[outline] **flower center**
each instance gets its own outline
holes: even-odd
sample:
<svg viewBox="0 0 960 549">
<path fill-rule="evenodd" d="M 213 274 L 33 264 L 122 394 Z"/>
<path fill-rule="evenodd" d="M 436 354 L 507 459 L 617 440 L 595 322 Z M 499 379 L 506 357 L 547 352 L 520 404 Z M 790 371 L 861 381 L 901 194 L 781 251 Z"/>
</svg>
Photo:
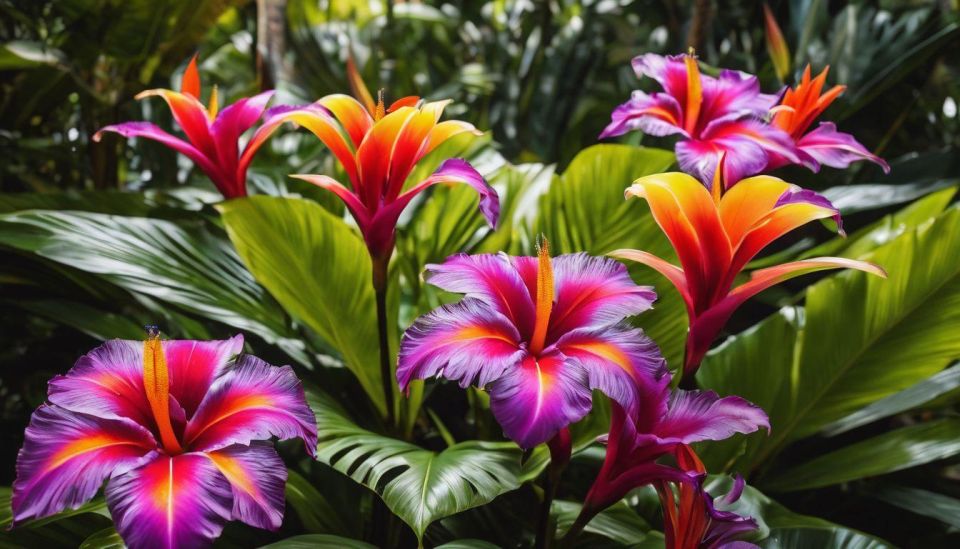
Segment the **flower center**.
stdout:
<svg viewBox="0 0 960 549">
<path fill-rule="evenodd" d="M 539 355 L 544 346 L 553 305 L 554 283 L 552 267 L 549 252 L 549 243 L 546 238 L 542 238 L 538 245 L 538 262 L 535 319 L 535 325 L 530 344 L 530 352 L 535 355 Z"/>
<path fill-rule="evenodd" d="M 156 423 L 164 449 L 171 453 L 181 453 L 183 450 L 176 436 L 171 422 L 169 404 L 169 372 L 158 330 L 151 326 L 147 338 L 144 342 L 143 359 L 143 373 L 145 393 Z"/>
</svg>

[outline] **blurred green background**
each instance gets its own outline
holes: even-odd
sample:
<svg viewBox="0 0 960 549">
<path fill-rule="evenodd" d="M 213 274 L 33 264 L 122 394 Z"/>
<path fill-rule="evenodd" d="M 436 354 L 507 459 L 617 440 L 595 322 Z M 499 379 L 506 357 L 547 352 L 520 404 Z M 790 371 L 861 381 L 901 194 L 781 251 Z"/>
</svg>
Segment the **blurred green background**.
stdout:
<svg viewBox="0 0 960 549">
<path fill-rule="evenodd" d="M 68 221 L 40 218 L 33 229 L 0 221 L 0 485 L 12 483 L 14 461 L 29 414 L 44 399 L 46 382 L 105 337 L 140 337 L 141 324 L 161 322 L 173 337 L 218 337 L 243 329 L 258 356 L 320 368 L 327 348 L 310 329 L 290 318 L 239 263 L 211 205 L 220 199 L 210 183 L 182 157 L 156 143 L 108 136 L 96 144 L 90 138 L 98 128 L 120 121 L 145 119 L 170 129 L 172 118 L 159 101 L 136 102 L 132 96 L 146 88 L 176 87 L 189 56 L 198 51 L 204 86 L 215 84 L 228 102 L 264 89 L 280 90 L 274 104 L 308 103 L 325 94 L 348 91 L 344 64 L 352 54 L 370 89 L 384 88 L 389 99 L 409 95 L 454 99 L 447 116 L 469 121 L 489 134 L 469 154 L 479 165 L 514 166 L 501 184 L 535 186 L 542 170 L 564 172 L 580 150 L 595 144 L 613 109 L 635 89 L 654 89 L 634 75 L 628 62 L 641 52 L 676 53 L 693 46 L 706 64 L 758 73 L 766 92 L 792 83 L 808 62 L 817 70 L 830 65 L 830 83 L 846 84 L 848 90 L 824 115 L 893 165 L 888 177 L 873 165 L 857 164 L 847 171 L 785 169 L 779 175 L 802 186 L 824 190 L 844 212 L 849 233 L 874 224 L 905 204 L 960 181 L 960 15 L 956 0 L 898 0 L 855 2 L 796 0 L 769 2 L 790 47 L 791 67 L 785 83 L 777 79 L 766 46 L 761 1 L 575 0 L 480 1 L 274 0 L 0 0 L 0 216 L 34 209 L 151 217 L 155 224 L 109 226 L 83 240 L 44 241 L 44 226 Z M 957 508 L 960 462 L 954 452 L 932 470 L 909 469 L 893 482 L 943 494 L 953 502 L 939 518 L 903 512 L 892 488 L 852 492 L 842 483 L 818 490 L 793 492 L 778 499 L 794 510 L 824 517 L 914 548 L 959 544 Z M 293 131 L 280 134 L 258 155 L 250 175 L 251 193 L 308 196 L 335 212 L 342 211 L 329 196 L 296 184 L 287 173 L 331 173 L 334 162 L 312 135 Z M 423 225 L 400 231 L 400 268 L 413 286 L 405 300 L 420 302 L 419 267 L 451 243 L 422 242 Z M 900 416 L 834 443 L 805 440 L 789 448 L 814 456 L 913 420 Z M 751 327 L 785 302 L 780 294 L 746 307 L 733 319 L 732 333 Z M 528 250 L 527 236 L 477 243 L 464 228 L 461 247 Z M 813 231 L 781 245 L 788 255 L 811 248 L 824 234 Z M 186 264 L 208 278 L 185 290 L 177 267 Z M 632 135 L 620 142 L 671 149 L 668 141 Z M 956 418 L 958 398 L 942 397 L 937 413 Z M 524 201 L 513 201 L 510 216 L 523 218 Z M 145 255 L 133 256 L 120 242 L 134 242 Z M 350 379 L 335 373 L 334 387 L 350 385 Z M 400 317 L 412 318 L 417 308 L 409 304 Z M 598 235 L 590 251 L 609 241 Z M 83 216 L 69 220 L 83 228 Z"/>
</svg>

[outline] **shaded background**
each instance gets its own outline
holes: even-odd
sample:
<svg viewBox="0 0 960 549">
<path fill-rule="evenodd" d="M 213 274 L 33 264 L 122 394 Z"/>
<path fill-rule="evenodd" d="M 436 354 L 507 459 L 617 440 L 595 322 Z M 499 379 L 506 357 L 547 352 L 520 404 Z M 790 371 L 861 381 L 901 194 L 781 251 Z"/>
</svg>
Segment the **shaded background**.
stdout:
<svg viewBox="0 0 960 549">
<path fill-rule="evenodd" d="M 173 151 L 143 139 L 130 144 L 112 135 L 95 144 L 90 138 L 98 128 L 121 120 L 146 119 L 169 129 L 171 117 L 156 101 L 134 102 L 135 93 L 150 87 L 175 87 L 188 58 L 199 51 L 204 85 L 216 84 L 227 102 L 264 89 L 279 89 L 278 103 L 307 103 L 327 93 L 346 92 L 345 61 L 352 53 L 371 89 L 385 88 L 389 99 L 409 95 L 454 99 L 447 113 L 491 132 L 491 147 L 508 162 L 552 164 L 562 172 L 580 150 L 595 143 L 613 108 L 637 88 L 652 89 L 649 82 L 639 82 L 628 62 L 642 52 L 677 53 L 693 46 L 706 64 L 758 73 L 767 92 L 781 88 L 766 49 L 761 2 L 597 0 L 404 2 L 352 1 L 106 0 L 0 1 L 0 214 L 37 207 L 149 216 L 189 225 L 195 216 L 215 217 L 209 205 L 219 199 L 209 182 Z M 770 1 L 791 50 L 790 84 L 808 62 L 817 70 L 830 65 L 830 82 L 846 84 L 848 90 L 825 115 L 893 165 L 889 177 L 867 163 L 815 175 L 804 170 L 785 170 L 781 175 L 802 186 L 820 189 L 875 183 L 896 184 L 877 195 L 836 192 L 849 230 L 863 227 L 909 201 L 960 179 L 960 31 L 956 1 L 829 2 L 825 0 Z M 0 247 L 0 485 L 12 482 L 13 464 L 30 411 L 43 400 L 47 380 L 104 337 L 139 337 L 139 327 L 160 317 L 180 335 L 217 338 L 236 330 L 184 306 L 174 308 L 76 268 L 7 246 Z M 878 497 L 850 493 L 842 486 L 784 497 L 791 508 L 853 526 L 907 546 L 927 547 L 960 541 L 954 525 L 902 511 Z M 336 210 L 330 199 L 295 185 L 285 174 L 333 170 L 330 157 L 310 135 L 290 133 L 272 140 L 255 161 L 250 183 L 255 193 L 309 195 Z M 916 470 L 904 471 L 902 481 L 960 497 L 955 457 L 932 476 Z M 775 310 L 772 301 L 749 305 L 733 319 L 732 332 L 752 325 Z M 286 360 L 274 337 L 253 331 L 254 347 L 266 359 Z M 622 142 L 670 148 L 667 141 L 631 135 Z M 316 338 L 296 325 L 282 337 Z M 956 399 L 946 403 L 955 416 Z"/>
</svg>

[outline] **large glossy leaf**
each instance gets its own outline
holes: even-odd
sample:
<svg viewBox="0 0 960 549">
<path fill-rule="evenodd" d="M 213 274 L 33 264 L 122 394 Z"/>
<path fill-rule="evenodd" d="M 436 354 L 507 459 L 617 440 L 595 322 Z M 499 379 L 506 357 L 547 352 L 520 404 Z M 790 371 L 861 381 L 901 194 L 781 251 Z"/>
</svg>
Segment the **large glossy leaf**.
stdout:
<svg viewBox="0 0 960 549">
<path fill-rule="evenodd" d="M 114 527 L 109 527 L 95 533 L 84 540 L 80 545 L 80 549 L 123 549 L 126 547 L 121 537 Z"/>
<path fill-rule="evenodd" d="M 262 549 L 375 549 L 375 546 L 362 541 L 345 538 L 340 536 L 325 534 L 309 534 L 291 537 L 265 546 Z"/>
<path fill-rule="evenodd" d="M 942 419 L 890 431 L 818 457 L 778 474 L 775 479 L 763 484 L 766 489 L 774 491 L 791 491 L 816 488 L 888 473 L 928 463 L 960 454 L 960 419 Z"/>
<path fill-rule="evenodd" d="M 652 531 L 650 525 L 635 511 L 628 506 L 625 502 L 621 501 L 604 510 L 593 518 L 584 529 L 583 533 L 576 540 L 575 547 L 602 547 L 604 539 L 609 546 L 612 541 L 618 546 L 641 547 L 662 547 L 663 539 L 661 532 Z M 558 539 L 570 528 L 581 510 L 583 504 L 573 501 L 555 500 L 550 511 L 556 518 Z"/>
<path fill-rule="evenodd" d="M 244 262 L 256 278 L 291 315 L 305 323 L 337 351 L 381 412 L 385 411 L 379 368 L 379 356 L 374 293 L 371 281 L 371 262 L 365 246 L 359 236 L 340 219 L 317 204 L 308 200 L 260 196 L 225 202 L 219 206 L 227 232 Z"/>
<path fill-rule="evenodd" d="M 864 490 L 866 494 L 902 509 L 938 520 L 954 528 L 960 528 L 960 499 L 922 489 L 892 484 L 881 484 Z"/>
<path fill-rule="evenodd" d="M 490 502 L 501 494 L 519 487 L 520 460 L 521 452 L 514 444 L 476 441 L 461 442 L 440 452 L 430 451 L 410 443 L 376 434 L 358 426 L 327 396 L 312 392 L 307 398 L 317 417 L 319 440 L 317 460 L 327 464 L 377 493 L 393 513 L 410 526 L 420 539 L 432 521 Z"/>
<path fill-rule="evenodd" d="M 309 364 L 301 343 L 288 327 L 283 311 L 255 281 L 226 241 L 200 226 L 193 226 L 189 230 L 169 221 L 81 212 L 35 210 L 0 215 L 0 243 L 96 275 L 133 293 L 149 296 L 188 312 L 209 318 L 241 330 L 248 331 L 278 345 L 305 364 Z"/>
<path fill-rule="evenodd" d="M 760 546 L 764 549 L 893 549 L 895 546 L 872 536 L 854 530 L 839 528 L 779 528 L 771 530 L 769 537 L 761 542 Z"/>
</svg>

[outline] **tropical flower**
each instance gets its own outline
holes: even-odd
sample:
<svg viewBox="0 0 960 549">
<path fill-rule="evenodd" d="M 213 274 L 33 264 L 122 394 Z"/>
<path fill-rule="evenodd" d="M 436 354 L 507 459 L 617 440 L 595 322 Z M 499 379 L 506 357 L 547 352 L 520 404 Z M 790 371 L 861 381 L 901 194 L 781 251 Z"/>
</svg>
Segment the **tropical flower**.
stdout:
<svg viewBox="0 0 960 549">
<path fill-rule="evenodd" d="M 66 375 L 54 378 L 49 384 L 48 401 L 33 413 L 18 460 L 12 502 L 15 524 L 74 508 L 91 499 L 106 480 L 106 501 L 118 531 L 129 547 L 193 547 L 207 544 L 219 535 L 226 521 L 239 520 L 257 527 L 278 530 L 284 513 L 285 465 L 267 439 L 274 436 L 282 439 L 301 438 L 312 455 L 317 443 L 317 427 L 300 383 L 289 366 L 277 368 L 247 354 L 234 361 L 244 342 L 240 335 L 224 341 L 161 341 L 153 335 L 146 342 L 111 340 L 81 358 Z"/>
<path fill-rule="evenodd" d="M 372 257 L 381 258 L 390 254 L 394 245 L 396 224 L 401 213 L 414 197 L 427 188 L 438 183 L 464 183 L 474 188 L 480 195 L 479 208 L 491 226 L 495 226 L 499 215 L 499 200 L 495 191 L 469 163 L 461 159 L 448 159 L 432 175 L 403 192 L 408 175 L 422 158 L 451 137 L 465 133 L 480 134 L 471 124 L 455 120 L 438 122 L 449 100 L 422 103 L 418 97 L 406 97 L 385 108 L 381 94 L 377 104 L 364 105 L 349 96 L 340 94 L 328 95 L 309 106 L 273 108 L 263 126 L 264 133 L 254 136 L 251 146 L 259 139 L 266 139 L 275 128 L 286 121 L 295 122 L 313 132 L 335 155 L 350 181 L 350 189 L 326 175 L 293 175 L 334 193 L 344 202 L 360 229 Z"/>
<path fill-rule="evenodd" d="M 595 258 L 582 253 L 550 258 L 548 242 L 543 241 L 537 257 L 513 257 L 505 255 L 455 255 L 442 264 L 427 266 L 428 282 L 447 291 L 467 294 L 464 299 L 420 317 L 402 336 L 397 377 L 401 390 L 406 390 L 412 380 L 436 375 L 459 382 L 464 388 L 472 384 L 490 391 L 490 409 L 508 437 L 524 448 L 531 448 L 554 437 L 561 429 L 583 417 L 591 408 L 591 389 L 599 389 L 631 411 L 643 406 L 659 388 L 659 378 L 667 371 L 657 346 L 642 333 L 620 321 L 649 309 L 656 296 L 651 288 L 635 285 L 622 264 L 607 258 Z"/>
<path fill-rule="evenodd" d="M 800 162 L 814 172 L 818 171 L 822 164 L 836 168 L 845 168 L 855 161 L 868 160 L 881 166 L 886 174 L 890 170 L 889 165 L 882 159 L 871 153 L 851 135 L 837 131 L 835 124 L 831 122 L 821 122 L 815 130 L 806 132 L 814 121 L 845 90 L 845 86 L 837 85 L 821 94 L 829 70 L 828 66 L 816 77 L 811 80 L 811 68 L 807 64 L 800 82 L 794 89 L 787 89 L 778 105 L 773 110 L 772 124 L 789 134 L 795 142 Z M 792 162 L 789 158 L 774 155 L 768 167 L 772 169 Z"/>
<path fill-rule="evenodd" d="M 723 440 L 737 433 L 748 434 L 756 431 L 761 427 L 769 430 L 768 418 L 762 409 L 737 396 L 720 397 L 714 392 L 669 390 L 670 375 L 664 375 L 660 394 L 643 409 L 630 412 L 613 402 L 610 432 L 606 438 L 607 447 L 605 461 L 586 497 L 581 515 L 578 519 L 579 526 L 585 525 L 593 516 L 622 498 L 633 489 L 648 484 L 671 483 L 695 485 L 702 471 L 687 466 L 680 458 L 688 444 L 708 440 Z M 660 458 L 668 455 L 677 457 L 678 467 L 656 462 Z"/>
<path fill-rule="evenodd" d="M 678 466 L 685 471 L 697 474 L 697 481 L 677 483 L 677 495 L 673 490 L 669 481 L 659 481 L 654 484 L 659 496 L 664 517 L 665 546 L 669 549 L 710 549 L 729 548 L 745 549 L 756 545 L 736 540 L 759 527 L 754 519 L 718 507 L 729 507 L 739 500 L 745 485 L 743 478 L 737 475 L 730 492 L 715 499 L 703 486 L 706 476 L 706 468 L 689 445 L 679 445 L 674 452 Z"/>
<path fill-rule="evenodd" d="M 719 179 L 730 187 L 744 177 L 762 172 L 773 157 L 799 162 L 793 142 L 785 131 L 768 124 L 762 119 L 776 103 L 777 97 L 761 93 L 758 79 L 754 76 L 732 70 L 722 70 L 717 78 L 701 74 L 694 55 L 665 56 L 646 54 L 634 58 L 632 65 L 639 77 L 650 76 L 663 87 L 664 91 L 650 94 L 638 90 L 633 92 L 631 99 L 614 110 L 611 122 L 600 135 L 601 139 L 620 135 L 637 129 L 654 136 L 678 135 L 680 139 L 674 147 L 681 170 L 695 176 L 710 189 L 722 157 L 724 161 Z"/>
<path fill-rule="evenodd" d="M 721 196 L 711 193 L 695 179 L 683 173 L 664 173 L 640 178 L 626 191 L 626 195 L 645 198 L 656 221 L 670 241 L 680 261 L 679 267 L 649 253 L 635 250 L 620 250 L 610 253 L 615 257 L 640 262 L 658 271 L 677 288 L 685 302 L 690 323 L 683 374 L 688 379 L 694 375 L 711 344 L 734 311 L 749 298 L 773 285 L 806 273 L 837 268 L 853 268 L 881 276 L 886 276 L 881 267 L 865 262 L 833 257 L 821 257 L 792 262 L 755 271 L 750 280 L 731 290 L 736 277 L 755 256 L 769 244 L 794 229 L 814 220 L 831 220 L 842 233 L 839 211 L 824 197 L 769 176 L 752 177 L 741 181 Z"/>
<path fill-rule="evenodd" d="M 128 138 L 141 137 L 157 141 L 177 151 L 191 159 L 210 179 L 226 199 L 247 196 L 246 173 L 254 155 L 269 135 L 264 128 L 258 129 L 241 154 L 238 142 L 243 134 L 259 120 L 274 92 L 268 91 L 249 98 L 243 98 L 218 112 L 218 99 L 216 86 L 212 90 L 207 108 L 200 102 L 201 82 L 194 55 L 184 74 L 180 92 L 166 89 L 153 89 L 144 91 L 137 95 L 136 100 L 159 95 L 166 101 L 176 121 L 186 136 L 186 141 L 170 134 L 150 122 L 128 122 L 104 127 L 93 136 L 94 141 L 100 141 L 104 132 L 115 132 Z"/>
</svg>

